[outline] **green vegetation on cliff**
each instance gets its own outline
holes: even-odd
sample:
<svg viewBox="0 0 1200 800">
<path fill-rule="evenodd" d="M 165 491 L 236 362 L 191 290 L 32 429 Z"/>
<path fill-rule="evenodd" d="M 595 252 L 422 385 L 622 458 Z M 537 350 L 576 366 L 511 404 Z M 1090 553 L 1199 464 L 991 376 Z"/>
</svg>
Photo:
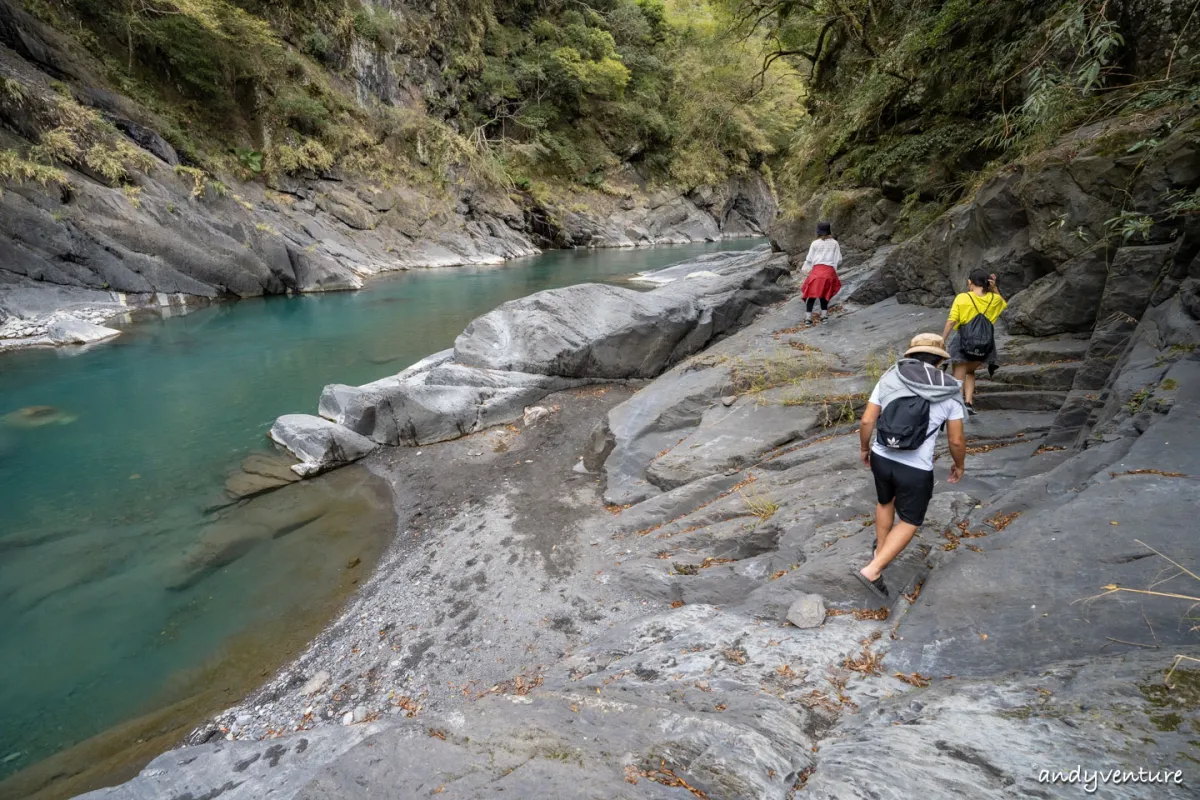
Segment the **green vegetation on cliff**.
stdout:
<svg viewBox="0 0 1200 800">
<path fill-rule="evenodd" d="M 465 167 L 487 182 L 529 187 L 534 180 L 606 187 L 606 176 L 624 164 L 641 162 L 650 178 L 697 186 L 759 167 L 784 150 L 801 113 L 801 82 L 783 67 L 766 82 L 759 79 L 759 40 L 733 45 L 724 39 L 727 25 L 701 0 L 440 0 L 420 4 L 389 0 L 25 0 L 26 9 L 77 40 L 99 76 L 154 113 L 157 128 L 190 165 L 240 174 L 324 172 L 334 167 L 375 178 L 442 182 L 457 167 Z M 56 162 L 41 142 L 30 152 L 12 155 L 14 176 Z M 28 98 L 9 98 L 0 113 L 10 118 L 28 110 Z"/>
<path fill-rule="evenodd" d="M 1200 20 L 1196 3 L 1165 0 L 719 0 L 740 33 L 764 35 L 770 46 L 763 63 L 789 62 L 802 74 L 808 90 L 807 115 L 798 127 L 782 178 L 794 197 L 819 186 L 875 186 L 912 208 L 921 203 L 944 203 L 959 198 L 991 170 L 1012 159 L 1048 147 L 1064 132 L 1104 118 L 1200 100 Z"/>
<path fill-rule="evenodd" d="M 905 205 L 903 232 L 915 230 L 1005 164 L 1051 146 L 1063 132 L 1100 120 L 1200 100 L 1200 16 L 1197 4 L 1168 0 L 449 0 L 24 0 L 27 9 L 79 42 L 100 77 L 154 113 L 152 122 L 190 166 L 238 175 L 323 173 L 333 169 L 381 180 L 445 185 L 469 173 L 482 182 L 542 193 L 569 186 L 624 192 L 627 164 L 649 179 L 689 188 L 755 169 L 776 178 L 785 204 L 800 205 L 817 191 L 870 187 Z M 7 78 L 0 91 L 0 119 L 31 115 L 39 121 L 29 147 L 5 150 L 0 169 L 9 180 L 58 181 L 55 165 L 89 166 L 89 158 L 106 164 L 90 171 L 119 182 L 133 164 L 100 118 L 81 124 L 81 107 L 68 90 L 52 102 L 35 101 Z"/>
</svg>

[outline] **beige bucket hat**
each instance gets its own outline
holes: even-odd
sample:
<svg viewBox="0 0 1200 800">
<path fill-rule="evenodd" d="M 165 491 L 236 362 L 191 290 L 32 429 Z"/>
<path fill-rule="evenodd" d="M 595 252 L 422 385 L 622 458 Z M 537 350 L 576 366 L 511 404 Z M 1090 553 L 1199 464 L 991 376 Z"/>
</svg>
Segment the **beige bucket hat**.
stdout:
<svg viewBox="0 0 1200 800">
<path fill-rule="evenodd" d="M 932 333 L 921 333 L 911 339 L 910 344 L 904 355 L 908 357 L 915 353 L 928 353 L 949 359 L 950 355 L 945 348 L 945 342 L 942 336 Z"/>
</svg>

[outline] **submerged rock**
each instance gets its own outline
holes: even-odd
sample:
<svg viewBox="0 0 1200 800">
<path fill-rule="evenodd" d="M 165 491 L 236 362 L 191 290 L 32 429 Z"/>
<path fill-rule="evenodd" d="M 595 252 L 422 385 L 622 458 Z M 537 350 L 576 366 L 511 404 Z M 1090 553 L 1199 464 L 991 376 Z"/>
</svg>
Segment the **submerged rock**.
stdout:
<svg viewBox="0 0 1200 800">
<path fill-rule="evenodd" d="M 236 499 L 250 497 L 297 481 L 301 478 L 292 470 L 293 460 L 263 453 L 253 453 L 245 459 L 238 470 L 226 480 L 225 487 L 228 494 Z"/>
<path fill-rule="evenodd" d="M 50 406 L 29 406 L 17 410 L 6 415 L 2 418 L 5 424 L 15 428 L 36 428 L 51 425 L 64 425 L 69 424 L 77 420 L 76 416 Z"/>
<path fill-rule="evenodd" d="M 71 317 L 66 317 L 54 321 L 48 326 L 47 334 L 54 343 L 62 345 L 67 344 L 86 344 L 111 338 L 120 335 L 120 331 L 91 323 Z"/>
</svg>

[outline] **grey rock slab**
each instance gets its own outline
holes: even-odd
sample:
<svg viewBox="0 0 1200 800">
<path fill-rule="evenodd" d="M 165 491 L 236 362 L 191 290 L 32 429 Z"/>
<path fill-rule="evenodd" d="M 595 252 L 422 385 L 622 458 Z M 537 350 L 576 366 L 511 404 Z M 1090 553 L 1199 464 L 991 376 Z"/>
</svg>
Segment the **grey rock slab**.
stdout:
<svg viewBox="0 0 1200 800">
<path fill-rule="evenodd" d="M 704 346 L 712 337 L 742 324 L 743 314 L 758 302 L 777 300 L 775 282 L 785 273 L 781 259 L 755 252 L 714 268 L 722 273 L 711 277 L 682 279 L 645 294 L 608 285 L 587 284 L 543 292 L 507 303 L 472 322 L 455 341 L 455 360 L 466 366 L 569 377 L 618 378 L 655 377 L 674 362 Z"/>
<path fill-rule="evenodd" d="M 794 553 L 797 561 L 785 574 L 754 590 L 737 608 L 760 619 L 783 620 L 791 599 L 801 592 L 819 594 L 828 606 L 839 608 L 876 608 L 881 604 L 852 576 L 852 570 L 861 569 L 869 560 L 876 533 L 870 519 L 875 503 L 869 475 L 864 469 L 862 476 L 849 482 L 844 475 L 838 482 L 851 484 L 846 497 L 858 500 L 859 519 L 821 524 L 819 519 L 803 516 L 797 524 L 786 525 L 778 546 L 780 550 Z M 929 574 L 931 553 L 943 542 L 939 533 L 965 517 L 976 504 L 970 496 L 960 491 L 936 493 L 927 512 L 925 523 L 904 551 L 884 572 L 884 580 L 892 594 L 891 606 Z M 804 488 L 810 490 L 816 482 L 809 482 Z"/>
<path fill-rule="evenodd" d="M 1056 411 L 1060 409 L 1067 397 L 1067 391 L 1051 391 L 1019 390 L 992 392 L 979 388 L 974 399 L 975 408 L 980 411 L 1007 410 L 1030 411 Z"/>
<path fill-rule="evenodd" d="M 759 395 L 744 396 L 730 408 L 720 405 L 706 411 L 697 427 L 667 452 L 657 457 L 645 470 L 646 478 L 660 489 L 669 490 L 705 476 L 732 469 L 739 469 L 755 461 L 770 450 L 800 437 L 820 422 L 818 412 L 814 407 L 782 405 L 778 401 L 781 389 Z"/>
<path fill-rule="evenodd" d="M 783 799 L 786 795 L 785 777 L 810 760 L 805 753 L 790 752 L 782 740 L 748 724 L 724 719 L 720 713 L 661 709 L 648 704 L 581 693 L 543 693 L 528 697 L 489 697 L 476 703 L 469 724 L 454 720 L 399 723 L 362 742 L 317 774 L 294 796 L 300 800 L 327 800 L 333 798 L 422 798 L 444 793 L 452 797 L 589 797 L 643 797 L 667 800 L 679 792 L 642 776 L 637 770 L 665 765 L 711 796 L 747 796 Z"/>
<path fill-rule="evenodd" d="M 977 390 L 981 392 L 1002 391 L 1009 388 L 1060 391 L 1070 390 L 1079 367 L 1079 362 L 1054 363 L 1056 364 L 1003 366 L 990 378 L 982 369 L 977 376 Z"/>
<path fill-rule="evenodd" d="M 1056 415 L 1053 411 L 996 410 L 978 414 L 968 419 L 964 428 L 969 441 L 979 441 L 993 439 L 1014 439 L 1024 435 L 1032 438 L 1050 430 L 1054 423 Z"/>
<path fill-rule="evenodd" d="M 787 621 L 798 628 L 804 629 L 817 627 L 825 622 L 826 610 L 823 599 L 820 595 L 812 594 L 805 594 L 795 599 L 789 607 L 786 616 Z"/>
<path fill-rule="evenodd" d="M 291 469 L 302 477 L 308 477 L 361 459 L 375 449 L 376 444 L 369 439 L 343 426 L 322 418 L 309 415 L 292 414 L 278 418 L 269 432 L 270 438 L 293 454 L 301 461 Z"/>
<path fill-rule="evenodd" d="M 607 481 L 605 501 L 619 505 L 638 502 L 661 491 L 645 480 L 644 472 L 656 455 L 665 449 L 678 443 L 686 434 L 680 430 L 697 425 L 705 413 L 730 388 L 731 376 L 727 367 L 720 366 L 707 369 L 687 369 L 686 365 L 676 368 L 643 388 L 631 398 L 610 411 L 606 426 L 613 440 L 613 446 L 603 465 Z"/>
<path fill-rule="evenodd" d="M 803 794 L 825 800 L 865 800 L 869 798 L 966 797 L 998 800 L 1016 797 L 1061 797 L 1083 795 L 1111 800 L 1194 797 L 1200 773 L 1188 752 L 1188 722 L 1173 727 L 1157 721 L 1166 709 L 1152 703 L 1145 689 L 1159 685 L 1173 658 L 1163 652 L 1142 652 L 1049 665 L 1036 673 L 986 681 L 940 680 L 940 673 L 929 673 L 934 685 L 865 707 L 860 714 L 845 715 L 821 748 Z M 1181 784 L 1113 781 L 1071 785 L 1040 780 L 1041 770 L 1068 772 L 1078 767 L 1088 770 L 1183 771 Z M 1195 647 L 1181 652 L 1197 656 Z"/>
<path fill-rule="evenodd" d="M 51 340 L 58 344 L 86 344 L 111 338 L 120 335 L 120 331 L 91 323 L 71 317 L 65 317 L 51 322 L 48 328 L 47 333 Z"/>
<path fill-rule="evenodd" d="M 832 315 L 830 321 L 801 332 L 790 338 L 817 348 L 823 353 L 835 357 L 843 368 L 860 370 L 870 363 L 886 368 L 906 348 L 912 337 L 919 333 L 930 332 L 941 333 L 948 311 L 901 303 L 893 297 L 871 306 L 854 309 L 843 316 Z"/>
<path fill-rule="evenodd" d="M 1167 563 L 1146 549 L 1151 546 L 1194 571 L 1198 569 L 1194 530 L 1196 479 L 1172 478 L 1150 474 L 1125 476 L 1092 484 L 1079 493 L 1016 520 L 1003 530 L 978 541 L 985 553 L 964 553 L 936 571 L 899 629 L 904 639 L 893 647 L 892 658 L 898 669 L 932 674 L 991 675 L 1010 669 L 1035 669 L 1054 660 L 1091 656 L 1106 648 L 1122 650 L 1109 639 L 1142 642 L 1149 636 L 1148 620 L 1163 648 L 1193 642 L 1191 632 L 1177 623 L 1185 610 L 1172 600 L 1148 601 L 1137 595 L 1120 593 L 1096 599 L 1108 584 L 1141 589 L 1156 583 L 1157 591 L 1185 593 L 1194 588 L 1177 578 L 1161 582 Z M 1198 460 L 1182 442 L 1169 450 L 1158 437 L 1148 441 L 1140 456 L 1121 460 L 1123 466 L 1165 469 Z"/>
<path fill-rule="evenodd" d="M 655 496 L 635 505 L 621 514 L 614 528 L 615 532 L 631 533 L 661 525 L 669 532 L 672 524 L 729 492 L 735 485 L 744 480 L 742 472 L 731 475 L 713 475 Z"/>
<path fill-rule="evenodd" d="M 156 758 L 134 779 L 118 786 L 96 790 L 79 796 L 88 800 L 158 800 L 162 798 L 215 797 L 231 800 L 256 800 L 267 796 L 284 800 L 295 797 L 301 788 L 322 768 L 380 729 L 377 723 L 350 728 L 327 727 L 283 738 L 260 741 L 225 741 L 174 750 Z"/>
</svg>

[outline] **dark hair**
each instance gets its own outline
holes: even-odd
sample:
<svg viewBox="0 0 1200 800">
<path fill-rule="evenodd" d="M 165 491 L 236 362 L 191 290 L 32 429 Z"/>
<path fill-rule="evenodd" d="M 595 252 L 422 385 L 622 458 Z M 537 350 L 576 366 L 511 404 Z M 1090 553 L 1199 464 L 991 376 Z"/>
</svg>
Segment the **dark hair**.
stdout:
<svg viewBox="0 0 1200 800">
<path fill-rule="evenodd" d="M 969 281 L 975 285 L 990 291 L 990 283 L 989 276 L 983 269 L 976 269 L 971 272 L 969 276 Z"/>
<path fill-rule="evenodd" d="M 935 354 L 923 352 L 917 352 L 907 357 L 909 358 L 921 361 L 931 366 L 937 367 L 941 362 L 945 360 L 943 357 Z"/>
</svg>

